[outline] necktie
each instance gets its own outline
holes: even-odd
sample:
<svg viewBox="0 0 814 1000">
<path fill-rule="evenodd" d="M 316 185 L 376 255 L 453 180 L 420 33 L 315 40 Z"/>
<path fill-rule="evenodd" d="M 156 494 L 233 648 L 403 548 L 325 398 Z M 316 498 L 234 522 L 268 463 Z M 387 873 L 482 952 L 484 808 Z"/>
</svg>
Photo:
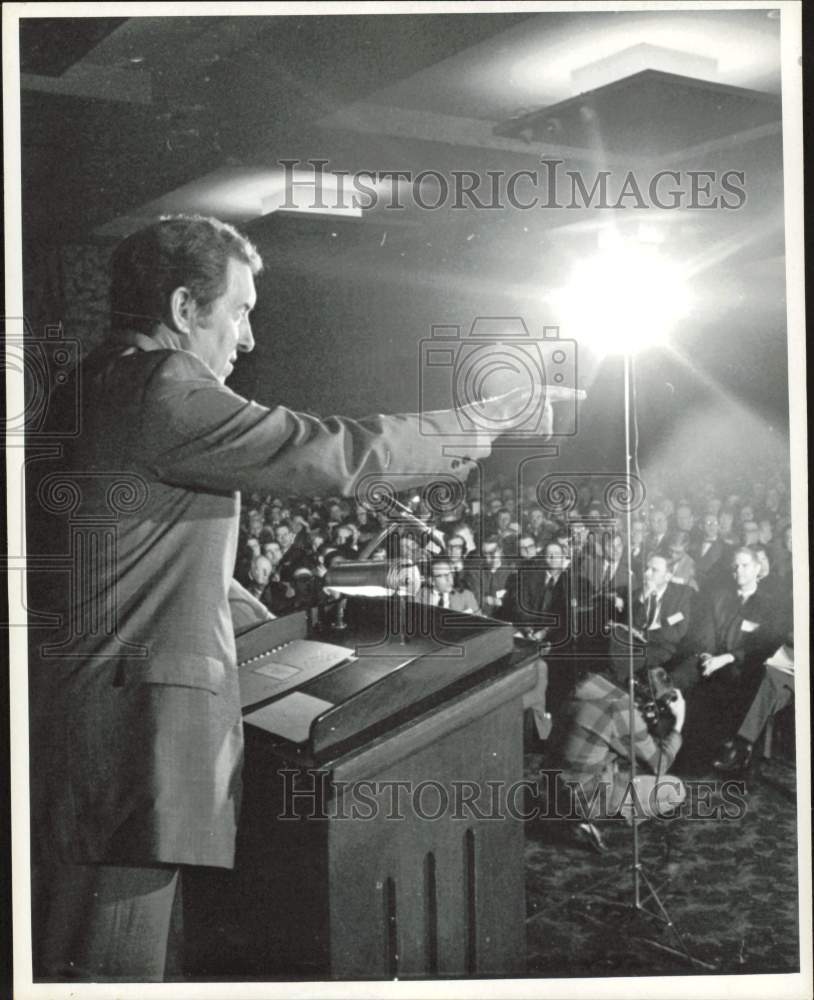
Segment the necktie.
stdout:
<svg viewBox="0 0 814 1000">
<path fill-rule="evenodd" d="M 648 603 L 645 628 L 648 629 L 652 626 L 655 620 L 658 606 L 658 599 L 656 594 L 652 593 L 648 599 Z"/>
<path fill-rule="evenodd" d="M 440 596 L 439 606 L 444 609 L 448 608 L 449 604 L 448 603 L 448 594 L 442 593 Z"/>
</svg>

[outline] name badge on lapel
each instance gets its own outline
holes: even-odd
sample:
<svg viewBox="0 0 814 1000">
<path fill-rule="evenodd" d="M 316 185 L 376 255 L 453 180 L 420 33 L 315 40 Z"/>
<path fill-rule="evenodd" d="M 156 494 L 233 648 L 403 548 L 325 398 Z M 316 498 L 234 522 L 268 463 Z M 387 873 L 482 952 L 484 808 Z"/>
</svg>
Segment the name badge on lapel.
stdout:
<svg viewBox="0 0 814 1000">
<path fill-rule="evenodd" d="M 741 625 L 741 630 L 748 633 L 751 633 L 755 631 L 759 628 L 759 623 L 744 619 Z"/>
<path fill-rule="evenodd" d="M 667 617 L 667 623 L 672 626 L 677 624 L 684 620 L 684 616 L 682 612 L 679 611 Z"/>
</svg>

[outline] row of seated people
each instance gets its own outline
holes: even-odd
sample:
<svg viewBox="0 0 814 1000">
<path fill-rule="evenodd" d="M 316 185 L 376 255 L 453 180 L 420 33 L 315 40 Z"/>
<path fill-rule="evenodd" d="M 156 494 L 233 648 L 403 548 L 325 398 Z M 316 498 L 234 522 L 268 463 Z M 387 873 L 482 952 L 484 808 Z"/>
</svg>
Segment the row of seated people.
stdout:
<svg viewBox="0 0 814 1000">
<path fill-rule="evenodd" d="M 756 466 L 754 482 L 716 482 L 710 477 L 688 488 L 686 482 L 648 484 L 649 505 L 634 512 L 631 535 L 634 562 L 641 572 L 643 552 L 659 548 L 670 557 L 669 544 L 676 531 L 687 535 L 687 549 L 699 578 L 718 561 L 722 551 L 741 545 L 765 545 L 776 572 L 785 554 L 784 535 L 789 525 L 787 477 L 777 468 Z M 535 486 L 511 487 L 500 482 L 476 483 L 454 509 L 433 510 L 431 494 L 399 497 L 430 528 L 448 538 L 455 533 L 462 536 L 466 554 L 478 551 L 487 538 L 499 537 L 505 559 L 519 556 L 521 542 L 531 537 L 539 550 L 566 526 L 576 548 L 593 520 L 600 518 L 604 509 L 599 482 L 592 487 L 590 478 L 582 477 L 571 511 L 552 511 L 541 506 Z M 364 503 L 340 497 L 292 497 L 287 499 L 253 496 L 244 499 L 238 560 L 244 570 L 252 554 L 247 546 L 273 543 L 280 525 L 287 525 L 299 544 L 315 551 L 322 545 L 348 549 L 352 559 L 380 530 L 387 519 Z"/>
<path fill-rule="evenodd" d="M 624 646 L 615 623 L 632 624 L 634 640 L 647 645 L 641 664 L 644 669 L 663 668 L 670 672 L 674 686 L 686 694 L 698 687 L 703 699 L 695 693 L 692 721 L 699 733 L 724 734 L 730 719 L 741 711 L 741 692 L 749 692 L 747 679 L 734 688 L 719 681 L 737 679 L 744 672 L 739 645 L 749 645 L 742 621 L 756 625 L 761 640 L 770 635 L 769 644 L 791 632 L 791 574 L 773 574 L 766 547 L 722 549 L 720 559 L 696 577 L 681 531 L 674 534 L 667 557 L 655 545 L 646 557 L 643 571 L 628 569 L 626 545 L 619 534 L 604 534 L 601 547 L 577 546 L 564 528 L 540 553 L 531 537 L 521 538 L 519 558 L 506 559 L 499 536 L 486 539 L 479 555 L 464 555 L 465 540 L 456 534 L 445 540 L 446 554 L 430 560 L 414 535 L 394 533 L 389 540 L 397 546 L 389 555 L 403 566 L 417 566 L 412 597 L 458 611 L 486 614 L 513 623 L 521 636 L 538 644 L 551 670 L 549 705 L 555 709 L 571 682 L 572 666 L 587 656 L 604 656 L 604 640 Z M 321 544 L 316 551 L 284 524 L 278 526 L 273 550 L 253 556 L 244 582 L 249 591 L 276 615 L 335 601 L 321 586 L 326 571 L 338 560 L 355 557 L 349 542 L 339 548 Z M 754 568 L 754 589 L 740 616 L 736 613 L 737 577 L 748 577 Z M 714 684 L 700 683 L 722 670 Z M 388 558 L 387 545 L 381 546 L 381 557 Z M 633 596 L 628 609 L 631 579 Z"/>
</svg>

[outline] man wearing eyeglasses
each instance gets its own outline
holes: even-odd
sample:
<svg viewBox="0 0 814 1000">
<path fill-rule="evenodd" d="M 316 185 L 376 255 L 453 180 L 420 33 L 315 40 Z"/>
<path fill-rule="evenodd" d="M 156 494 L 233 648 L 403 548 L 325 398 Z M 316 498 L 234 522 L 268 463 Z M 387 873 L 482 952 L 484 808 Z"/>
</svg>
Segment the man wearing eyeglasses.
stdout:
<svg viewBox="0 0 814 1000">
<path fill-rule="evenodd" d="M 479 610 L 475 597 L 470 590 L 463 588 L 456 588 L 454 582 L 454 574 L 451 564 L 445 560 L 437 560 L 432 565 L 430 573 L 430 586 L 424 586 L 418 598 L 434 606 L 454 611 L 477 614 Z"/>
</svg>

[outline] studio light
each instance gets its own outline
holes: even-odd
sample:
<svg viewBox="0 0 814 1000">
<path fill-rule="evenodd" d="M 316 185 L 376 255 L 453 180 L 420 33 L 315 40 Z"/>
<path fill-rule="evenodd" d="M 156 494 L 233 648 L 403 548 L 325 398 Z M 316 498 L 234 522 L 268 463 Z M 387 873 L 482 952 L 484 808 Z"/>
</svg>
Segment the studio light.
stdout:
<svg viewBox="0 0 814 1000">
<path fill-rule="evenodd" d="M 655 243 L 605 237 L 595 255 L 576 262 L 566 286 L 552 293 L 550 300 L 558 308 L 561 327 L 580 343 L 589 345 L 601 353 L 634 353 L 644 347 L 665 343 L 669 334 L 689 311 L 692 304 L 684 267 L 669 259 Z"/>
</svg>

